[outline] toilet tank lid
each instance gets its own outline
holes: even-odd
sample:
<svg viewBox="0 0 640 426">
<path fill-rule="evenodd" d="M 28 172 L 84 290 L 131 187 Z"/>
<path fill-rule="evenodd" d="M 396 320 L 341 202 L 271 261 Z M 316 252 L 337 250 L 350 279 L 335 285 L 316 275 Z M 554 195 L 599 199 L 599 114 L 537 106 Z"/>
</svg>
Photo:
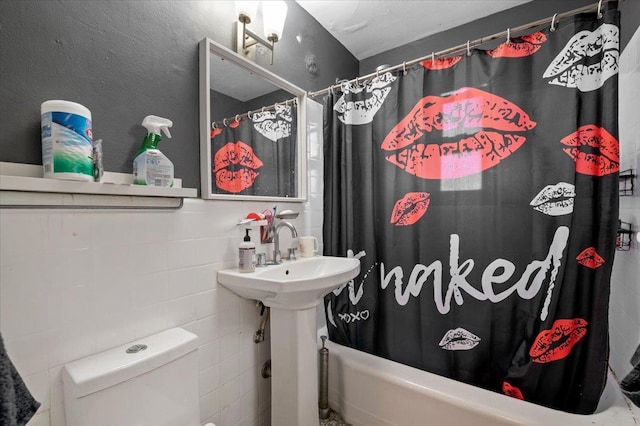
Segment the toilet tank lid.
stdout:
<svg viewBox="0 0 640 426">
<path fill-rule="evenodd" d="M 180 328 L 173 328 L 154 335 L 139 339 L 133 342 L 66 364 L 63 370 L 63 381 L 67 391 L 71 391 L 76 398 L 82 397 L 141 375 L 168 363 L 197 349 L 197 335 Z M 127 353 L 127 350 L 135 345 L 146 345 L 146 349 L 133 353 Z"/>
</svg>

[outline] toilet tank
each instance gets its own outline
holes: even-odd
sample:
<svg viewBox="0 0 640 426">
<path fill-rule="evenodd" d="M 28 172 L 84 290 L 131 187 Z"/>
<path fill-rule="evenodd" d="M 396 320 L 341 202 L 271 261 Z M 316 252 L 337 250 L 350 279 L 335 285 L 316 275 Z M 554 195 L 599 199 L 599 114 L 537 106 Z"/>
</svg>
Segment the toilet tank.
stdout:
<svg viewBox="0 0 640 426">
<path fill-rule="evenodd" d="M 67 426 L 138 425 L 199 426 L 199 409 L 197 336 L 181 328 L 174 328 L 92 356 L 72 362 L 63 368 L 64 397 Z"/>
</svg>

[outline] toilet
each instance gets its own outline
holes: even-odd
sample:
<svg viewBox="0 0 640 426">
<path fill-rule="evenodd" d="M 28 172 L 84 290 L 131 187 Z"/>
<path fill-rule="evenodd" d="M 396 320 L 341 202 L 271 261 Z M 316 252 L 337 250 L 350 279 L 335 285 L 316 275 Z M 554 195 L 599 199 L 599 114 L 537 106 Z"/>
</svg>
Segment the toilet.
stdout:
<svg viewBox="0 0 640 426">
<path fill-rule="evenodd" d="M 181 328 L 174 328 L 119 347 L 78 360 L 64 366 L 63 377 L 65 409 L 68 426 L 146 425 L 153 426 L 200 426 L 198 375 L 197 336 Z"/>
</svg>

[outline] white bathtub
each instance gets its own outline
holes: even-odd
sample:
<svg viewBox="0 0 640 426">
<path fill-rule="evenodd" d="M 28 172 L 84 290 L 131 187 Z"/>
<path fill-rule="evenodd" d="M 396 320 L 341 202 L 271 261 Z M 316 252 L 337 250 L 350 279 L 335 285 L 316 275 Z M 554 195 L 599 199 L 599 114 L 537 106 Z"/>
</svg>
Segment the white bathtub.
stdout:
<svg viewBox="0 0 640 426">
<path fill-rule="evenodd" d="M 492 426 L 503 425 L 596 425 L 635 426 L 640 425 L 636 410 L 623 396 L 611 372 L 596 413 L 588 416 L 571 414 L 536 405 L 449 379 L 327 341 L 329 352 L 329 402 L 332 409 L 340 413 L 345 420 L 355 426 L 398 425 L 416 426 L 421 425 L 435 425 L 439 426 L 454 425 Z"/>
</svg>

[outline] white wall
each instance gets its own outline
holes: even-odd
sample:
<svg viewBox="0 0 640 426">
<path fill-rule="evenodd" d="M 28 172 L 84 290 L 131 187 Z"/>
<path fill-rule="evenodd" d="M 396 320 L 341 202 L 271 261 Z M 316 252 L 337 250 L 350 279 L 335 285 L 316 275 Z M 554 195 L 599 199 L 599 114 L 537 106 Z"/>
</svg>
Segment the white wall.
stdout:
<svg viewBox="0 0 640 426">
<path fill-rule="evenodd" d="M 200 416 L 202 422 L 213 422 L 217 425 L 270 425 L 270 381 L 260 377 L 262 363 L 270 358 L 269 332 L 264 343 L 253 344 L 253 335 L 260 325 L 260 318 L 254 302 L 239 298 L 216 282 L 216 270 L 237 266 L 237 249 L 244 233 L 235 225 L 248 213 L 272 208 L 273 202 L 208 201 L 188 199 L 181 210 L 173 212 L 140 211 L 130 212 L 71 210 L 0 210 L 0 330 L 10 357 L 32 393 L 43 404 L 29 426 L 65 426 L 61 368 L 69 362 L 179 325 L 199 336 L 199 366 Z M 291 209 L 302 214 L 292 221 L 301 235 L 322 236 L 322 135 L 321 105 L 311 103 L 308 118 L 308 201 L 304 203 L 277 203 L 279 210 Z M 281 234 L 282 251 L 291 244 L 288 231 Z M 258 245 L 259 251 L 268 247 Z"/>
<path fill-rule="evenodd" d="M 640 242 L 634 241 L 630 251 L 616 251 L 611 282 L 610 323 L 610 364 L 620 380 L 631 370 L 630 358 L 640 342 Z M 640 171 L 640 122 L 637 101 L 640 97 L 640 30 L 637 30 L 622 54 L 620 62 L 621 66 L 619 78 L 619 114 L 621 161 L 620 170 L 633 169 L 636 176 Z M 620 219 L 626 222 L 631 222 L 634 230 L 640 231 L 640 180 L 636 178 L 634 196 L 620 196 Z"/>
</svg>

